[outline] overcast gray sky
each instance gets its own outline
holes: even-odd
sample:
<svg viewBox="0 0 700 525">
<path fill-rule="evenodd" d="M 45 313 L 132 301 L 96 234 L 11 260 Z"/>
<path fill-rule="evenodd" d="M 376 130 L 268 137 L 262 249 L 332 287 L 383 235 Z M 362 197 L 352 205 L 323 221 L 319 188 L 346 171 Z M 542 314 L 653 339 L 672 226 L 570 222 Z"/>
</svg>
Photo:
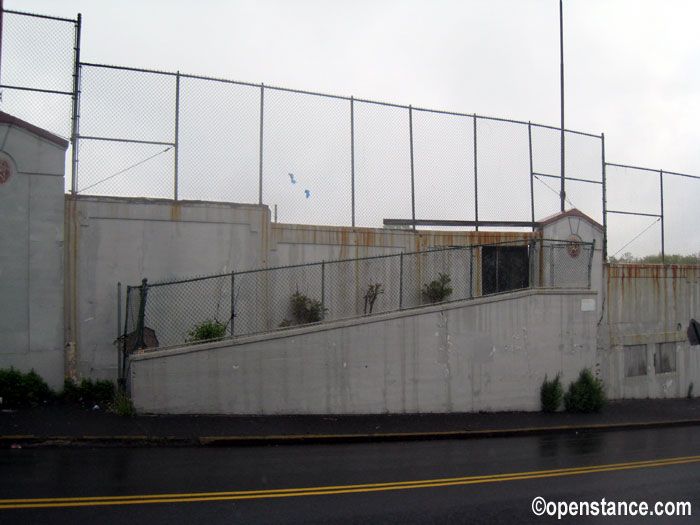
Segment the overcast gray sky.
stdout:
<svg viewBox="0 0 700 525">
<path fill-rule="evenodd" d="M 332 0 L 243 1 L 203 0 L 196 3 L 182 0 L 5 0 L 5 8 L 74 18 L 79 12 L 83 14 L 82 60 L 205 75 L 453 111 L 559 125 L 559 0 L 464 0 L 460 1 Z M 564 20 L 566 128 L 605 134 L 607 161 L 700 175 L 700 41 L 697 37 L 700 3 L 692 0 L 564 0 Z M 700 251 L 700 239 L 695 235 L 689 251 Z M 690 231 L 696 230 L 698 216 L 694 215 Z M 688 197 L 697 203 L 700 190 Z"/>
</svg>

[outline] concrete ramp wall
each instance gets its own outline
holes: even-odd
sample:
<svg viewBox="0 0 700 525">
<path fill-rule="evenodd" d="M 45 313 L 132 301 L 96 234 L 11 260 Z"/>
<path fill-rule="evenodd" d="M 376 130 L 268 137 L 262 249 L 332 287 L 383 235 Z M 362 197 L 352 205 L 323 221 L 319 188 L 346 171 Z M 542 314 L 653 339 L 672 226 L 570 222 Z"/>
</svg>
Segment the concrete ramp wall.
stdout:
<svg viewBox="0 0 700 525">
<path fill-rule="evenodd" d="M 344 414 L 462 412 L 485 410 L 539 410 L 539 388 L 546 373 L 550 378 L 560 373 L 565 384 L 574 379 L 582 367 L 595 367 L 596 293 L 582 290 L 527 290 L 498 296 L 286 330 L 277 333 L 199 345 L 132 356 L 130 367 L 131 392 L 137 411 L 149 413 L 278 414 Z"/>
</svg>

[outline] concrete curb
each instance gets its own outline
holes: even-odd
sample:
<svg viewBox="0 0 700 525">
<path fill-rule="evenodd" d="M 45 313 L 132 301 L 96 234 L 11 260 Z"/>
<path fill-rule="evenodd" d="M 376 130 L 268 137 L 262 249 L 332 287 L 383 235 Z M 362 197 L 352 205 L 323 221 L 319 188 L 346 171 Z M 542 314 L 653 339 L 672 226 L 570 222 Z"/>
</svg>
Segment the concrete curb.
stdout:
<svg viewBox="0 0 700 525">
<path fill-rule="evenodd" d="M 601 424 L 530 427 L 507 429 L 463 430 L 436 432 L 412 432 L 380 433 L 275 435 L 233 436 L 208 436 L 192 437 L 132 435 L 104 436 L 60 436 L 10 435 L 0 436 L 0 448 L 45 447 L 216 447 L 312 444 L 369 443 L 400 441 L 419 441 L 453 439 L 501 438 L 584 432 L 600 432 L 700 425 L 700 419 L 684 419 L 678 420 Z"/>
</svg>

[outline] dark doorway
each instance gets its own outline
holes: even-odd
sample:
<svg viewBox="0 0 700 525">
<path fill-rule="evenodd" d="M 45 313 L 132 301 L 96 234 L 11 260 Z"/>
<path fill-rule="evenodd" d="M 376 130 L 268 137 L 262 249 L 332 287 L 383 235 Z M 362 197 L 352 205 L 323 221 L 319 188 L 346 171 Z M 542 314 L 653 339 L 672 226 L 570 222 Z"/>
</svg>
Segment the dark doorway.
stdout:
<svg viewBox="0 0 700 525">
<path fill-rule="evenodd" d="M 529 286 L 529 258 L 527 246 L 483 246 L 482 251 L 482 294 L 484 295 L 526 288 Z"/>
</svg>

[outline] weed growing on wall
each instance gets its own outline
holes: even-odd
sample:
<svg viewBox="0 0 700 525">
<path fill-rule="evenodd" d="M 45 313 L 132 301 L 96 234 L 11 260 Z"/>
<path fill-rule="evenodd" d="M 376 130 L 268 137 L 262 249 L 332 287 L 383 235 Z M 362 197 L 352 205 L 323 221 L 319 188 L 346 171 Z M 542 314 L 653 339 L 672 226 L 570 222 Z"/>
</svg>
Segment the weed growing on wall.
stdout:
<svg viewBox="0 0 700 525">
<path fill-rule="evenodd" d="M 210 320 L 208 319 L 194 326 L 188 333 L 188 337 L 186 338 L 186 342 L 193 342 L 204 341 L 212 339 L 218 339 L 225 336 L 227 325 L 215 320 Z"/>
<path fill-rule="evenodd" d="M 600 412 L 606 403 L 606 397 L 602 383 L 594 378 L 589 369 L 584 368 L 576 381 L 571 383 L 567 392 L 564 396 L 564 402 L 566 410 L 570 412 L 590 413 L 591 412 Z"/>
<path fill-rule="evenodd" d="M 379 295 L 384 293 L 381 283 L 377 283 L 373 284 L 370 284 L 366 293 L 364 296 L 364 314 L 371 314 L 376 300 Z"/>
<path fill-rule="evenodd" d="M 453 290 L 449 285 L 451 281 L 449 274 L 439 273 L 438 279 L 434 280 L 429 283 L 424 285 L 423 290 L 423 294 L 427 297 L 431 304 L 442 302 L 450 296 Z"/>
<path fill-rule="evenodd" d="M 318 322 L 322 320 L 327 309 L 323 307 L 320 301 L 313 299 L 297 291 L 291 296 L 292 313 L 298 325 L 299 324 L 304 324 Z"/>
<path fill-rule="evenodd" d="M 561 403 L 563 395 L 563 389 L 558 374 L 553 380 L 548 380 L 546 374 L 540 390 L 541 408 L 543 412 L 552 413 L 557 411 Z"/>
</svg>

